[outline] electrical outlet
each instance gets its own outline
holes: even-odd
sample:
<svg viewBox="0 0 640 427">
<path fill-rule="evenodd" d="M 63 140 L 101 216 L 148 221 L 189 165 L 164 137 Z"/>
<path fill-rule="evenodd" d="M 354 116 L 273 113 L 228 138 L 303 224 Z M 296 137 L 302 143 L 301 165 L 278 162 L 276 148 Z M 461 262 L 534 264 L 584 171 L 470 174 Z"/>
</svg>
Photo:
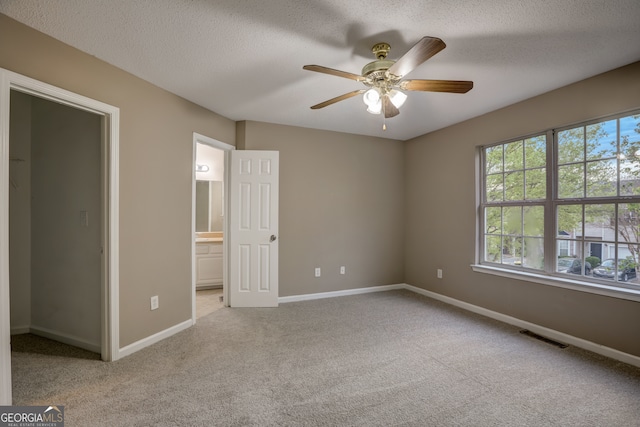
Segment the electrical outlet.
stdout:
<svg viewBox="0 0 640 427">
<path fill-rule="evenodd" d="M 345 266 L 341 266 L 339 271 L 341 275 L 345 275 L 346 273 L 346 268 Z"/>
<path fill-rule="evenodd" d="M 321 277 L 321 269 L 322 268 L 319 267 L 315 268 L 315 277 Z"/>
<path fill-rule="evenodd" d="M 151 310 L 155 310 L 159 308 L 159 297 L 157 296 L 152 296 L 150 300 Z"/>
<path fill-rule="evenodd" d="M 442 269 L 437 269 L 437 278 L 442 279 L 443 275 L 443 273 Z"/>
</svg>

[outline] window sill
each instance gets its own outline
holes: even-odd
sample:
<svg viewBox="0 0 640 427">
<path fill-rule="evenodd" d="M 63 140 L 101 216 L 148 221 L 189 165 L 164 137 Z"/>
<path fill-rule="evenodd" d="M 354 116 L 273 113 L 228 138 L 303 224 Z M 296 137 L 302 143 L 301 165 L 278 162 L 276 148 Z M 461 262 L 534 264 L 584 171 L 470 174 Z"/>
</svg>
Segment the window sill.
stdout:
<svg viewBox="0 0 640 427">
<path fill-rule="evenodd" d="M 563 288 L 615 298 L 628 300 L 636 302 L 640 302 L 640 290 L 624 288 L 589 282 L 575 280 L 542 274 L 538 274 L 526 271 L 517 271 L 509 269 L 485 265 L 472 264 L 471 267 L 474 272 L 489 274 L 537 283 L 545 285 Z"/>
</svg>

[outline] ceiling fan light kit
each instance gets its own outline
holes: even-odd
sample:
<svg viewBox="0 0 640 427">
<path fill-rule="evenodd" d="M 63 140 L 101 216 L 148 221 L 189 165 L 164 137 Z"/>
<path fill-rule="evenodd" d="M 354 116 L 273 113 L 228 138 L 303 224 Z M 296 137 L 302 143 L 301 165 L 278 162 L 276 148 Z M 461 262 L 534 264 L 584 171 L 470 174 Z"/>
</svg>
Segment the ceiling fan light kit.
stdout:
<svg viewBox="0 0 640 427">
<path fill-rule="evenodd" d="M 397 90 L 393 89 L 383 94 L 379 88 L 371 88 L 364 93 L 363 98 L 364 103 L 368 106 L 367 111 L 373 114 L 381 114 L 383 106 L 382 98 L 388 97 L 391 103 L 398 109 L 403 105 L 407 98 L 407 95 Z"/>
<path fill-rule="evenodd" d="M 388 43 L 377 43 L 371 48 L 376 60 L 364 66 L 360 75 L 316 65 L 305 65 L 303 69 L 350 79 L 360 82 L 369 88 L 353 91 L 312 106 L 311 109 L 320 109 L 346 99 L 362 94 L 368 112 L 374 114 L 384 114 L 384 118 L 390 118 L 399 114 L 399 108 L 406 102 L 407 95 L 401 91 L 424 91 L 458 93 L 465 93 L 472 89 L 474 83 L 470 81 L 442 80 L 403 80 L 403 77 L 431 57 L 446 47 L 441 39 L 434 37 L 424 37 L 397 61 L 386 59 L 391 47 Z"/>
</svg>

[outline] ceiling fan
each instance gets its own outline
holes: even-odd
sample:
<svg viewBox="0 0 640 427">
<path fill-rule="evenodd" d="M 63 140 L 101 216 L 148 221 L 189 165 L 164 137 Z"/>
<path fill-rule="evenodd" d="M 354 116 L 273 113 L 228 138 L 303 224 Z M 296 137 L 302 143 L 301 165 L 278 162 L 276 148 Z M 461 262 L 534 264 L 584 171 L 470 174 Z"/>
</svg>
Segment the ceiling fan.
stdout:
<svg viewBox="0 0 640 427">
<path fill-rule="evenodd" d="M 399 115 L 399 110 L 408 96 L 401 91 L 425 91 L 438 92 L 465 93 L 472 89 L 473 81 L 443 80 L 403 80 L 404 76 L 447 46 L 441 39 L 434 37 L 424 37 L 397 61 L 386 59 L 391 47 L 388 43 L 377 43 L 371 49 L 377 59 L 364 66 L 360 75 L 317 65 L 305 65 L 303 69 L 350 79 L 363 83 L 368 89 L 360 89 L 347 93 L 312 106 L 311 109 L 319 109 L 361 94 L 369 112 L 373 114 L 383 114 L 386 119 Z"/>
</svg>

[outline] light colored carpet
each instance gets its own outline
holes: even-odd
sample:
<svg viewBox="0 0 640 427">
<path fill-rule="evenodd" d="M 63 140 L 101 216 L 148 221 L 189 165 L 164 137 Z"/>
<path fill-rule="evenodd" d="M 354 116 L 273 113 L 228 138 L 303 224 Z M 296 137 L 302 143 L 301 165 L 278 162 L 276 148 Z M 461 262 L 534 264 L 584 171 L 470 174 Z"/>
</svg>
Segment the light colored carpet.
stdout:
<svg viewBox="0 0 640 427">
<path fill-rule="evenodd" d="M 69 356 L 45 356 L 36 352 L 13 352 L 14 400 L 19 405 L 65 405 L 66 426 L 510 426 L 640 426 L 640 369 L 572 347 L 561 349 L 522 334 L 516 328 L 406 291 L 392 291 L 285 304 L 276 309 L 221 309 L 198 320 L 196 326 L 119 361 L 110 363 Z"/>
</svg>

